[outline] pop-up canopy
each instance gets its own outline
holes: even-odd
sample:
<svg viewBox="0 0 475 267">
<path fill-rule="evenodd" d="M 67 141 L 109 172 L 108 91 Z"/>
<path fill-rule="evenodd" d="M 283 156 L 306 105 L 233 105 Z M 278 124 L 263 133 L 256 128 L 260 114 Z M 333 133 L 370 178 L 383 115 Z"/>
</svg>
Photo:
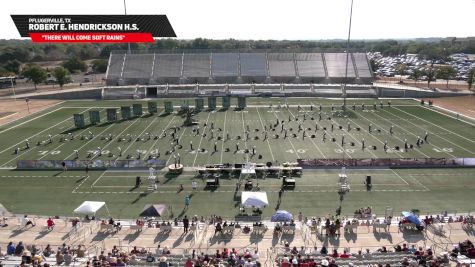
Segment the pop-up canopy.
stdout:
<svg viewBox="0 0 475 267">
<path fill-rule="evenodd" d="M 146 204 L 144 208 L 140 214 L 140 216 L 145 217 L 162 217 L 162 216 L 166 210 L 166 206 L 165 205 L 155 204 Z"/>
<path fill-rule="evenodd" d="M 266 192 L 252 192 L 244 191 L 246 192 L 242 192 L 241 198 L 241 202 L 244 207 L 249 208 L 255 207 L 256 208 L 261 208 L 268 205 L 268 200 Z"/>
<path fill-rule="evenodd" d="M 100 209 L 104 206 L 105 206 L 105 202 L 91 201 L 84 201 L 79 207 L 74 210 L 74 213 L 83 214 L 93 215 Z M 106 208 L 107 210 L 107 205 Z"/>
</svg>

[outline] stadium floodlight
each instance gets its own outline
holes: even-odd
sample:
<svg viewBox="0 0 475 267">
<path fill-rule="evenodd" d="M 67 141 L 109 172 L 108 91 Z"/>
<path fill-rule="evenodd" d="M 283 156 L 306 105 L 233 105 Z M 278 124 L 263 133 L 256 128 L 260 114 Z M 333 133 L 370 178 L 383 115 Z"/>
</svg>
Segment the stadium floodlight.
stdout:
<svg viewBox="0 0 475 267">
<path fill-rule="evenodd" d="M 352 18 L 353 4 L 353 0 L 351 0 L 350 17 L 349 24 L 348 35 L 346 51 L 346 56 L 345 73 L 345 77 L 342 86 L 343 105 L 343 109 L 345 112 L 346 108 L 346 96 L 347 98 L 346 92 L 346 88 L 348 76 L 349 55 L 350 46 L 351 30 Z"/>
</svg>

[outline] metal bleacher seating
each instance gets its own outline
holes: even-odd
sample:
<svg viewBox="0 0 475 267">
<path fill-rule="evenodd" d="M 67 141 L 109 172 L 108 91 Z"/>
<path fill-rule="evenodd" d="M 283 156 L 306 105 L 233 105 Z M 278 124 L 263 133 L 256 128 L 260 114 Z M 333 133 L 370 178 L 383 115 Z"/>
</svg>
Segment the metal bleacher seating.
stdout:
<svg viewBox="0 0 475 267">
<path fill-rule="evenodd" d="M 204 79 L 202 78 L 208 79 L 210 76 L 210 54 L 206 53 L 204 54 L 185 54 L 183 61 L 183 77 L 188 78 L 192 84 L 199 79 Z"/>
<path fill-rule="evenodd" d="M 249 84 L 253 83 L 280 84 L 284 83 L 291 84 L 341 83 L 345 76 L 346 61 L 347 55 L 343 53 L 265 53 L 261 52 L 249 53 L 230 52 L 208 53 L 180 53 L 172 54 L 150 53 L 135 53 L 115 52 L 110 55 L 106 81 L 108 86 L 141 85 L 190 84 Z M 365 83 L 370 83 L 374 77 L 365 53 L 353 53 L 348 56 L 348 82 Z"/>
<path fill-rule="evenodd" d="M 125 62 L 123 74 L 124 77 L 128 77 L 128 79 L 136 79 L 139 81 L 143 80 L 144 81 L 148 81 L 150 78 L 152 67 L 153 62 L 153 58 L 146 54 L 128 54 Z"/>
<path fill-rule="evenodd" d="M 358 76 L 361 78 L 370 78 L 373 76 L 372 75 L 366 54 L 362 53 L 353 53 L 353 56 L 355 61 L 355 65 L 357 69 L 358 73 Z"/>
<path fill-rule="evenodd" d="M 325 66 L 324 65 L 322 55 L 321 53 L 296 53 L 295 56 L 299 77 L 302 78 L 316 81 L 324 79 L 326 76 Z"/>
<path fill-rule="evenodd" d="M 155 54 L 154 66 L 153 71 L 152 80 L 163 80 L 168 81 L 167 78 L 170 78 L 178 80 L 181 76 L 182 68 L 182 54 Z"/>
<path fill-rule="evenodd" d="M 294 62 L 293 53 L 268 53 L 267 58 L 269 66 L 269 75 L 274 78 L 280 77 L 278 78 L 286 77 L 295 78 L 296 74 L 295 66 Z"/>
<path fill-rule="evenodd" d="M 263 80 L 267 75 L 266 57 L 265 53 L 241 53 L 240 55 L 241 77 L 248 77 L 256 79 Z"/>
<path fill-rule="evenodd" d="M 326 53 L 324 54 L 328 75 L 328 76 L 332 78 L 341 79 L 345 77 L 346 67 L 346 57 L 347 59 L 346 53 Z M 348 56 L 348 73 L 347 77 L 350 78 L 356 78 L 355 73 L 351 56 Z"/>
<path fill-rule="evenodd" d="M 239 57 L 239 53 L 212 53 L 212 76 L 217 78 L 222 77 L 227 77 L 236 78 L 239 74 L 239 61 L 238 63 Z"/>
<path fill-rule="evenodd" d="M 107 77 L 108 80 L 113 81 L 114 81 L 116 84 L 121 77 L 122 73 L 122 69 L 124 61 L 124 54 L 111 54 L 109 61 L 109 65 L 106 77 Z"/>
</svg>

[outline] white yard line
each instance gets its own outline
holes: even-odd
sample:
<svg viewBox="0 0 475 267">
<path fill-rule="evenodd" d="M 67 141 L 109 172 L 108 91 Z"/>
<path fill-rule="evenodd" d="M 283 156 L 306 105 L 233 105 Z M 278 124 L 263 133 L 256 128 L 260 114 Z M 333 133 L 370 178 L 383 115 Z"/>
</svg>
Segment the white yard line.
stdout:
<svg viewBox="0 0 475 267">
<path fill-rule="evenodd" d="M 108 170 L 105 171 L 95 180 L 91 186 L 92 189 L 96 183 L 102 178 L 107 171 Z"/>
<path fill-rule="evenodd" d="M 115 136 L 118 136 L 122 135 L 125 131 L 137 122 L 140 120 L 135 119 L 137 120 L 135 120 L 131 123 L 122 131 L 118 134 Z M 101 150 L 105 150 L 107 147 L 113 143 L 113 141 L 110 141 L 112 142 L 108 142 L 102 149 L 101 147 Z M 93 158 L 95 157 L 91 158 L 91 160 L 95 159 Z"/>
<path fill-rule="evenodd" d="M 144 156 L 145 160 L 149 154 L 153 151 L 157 143 L 159 142 L 160 138 L 157 138 L 159 139 L 155 140 L 150 148 Z M 165 131 L 166 131 L 171 123 L 175 118 L 176 117 L 172 115 L 172 117 L 167 124 L 163 129 L 165 129 Z"/>
<path fill-rule="evenodd" d="M 206 129 L 208 125 L 208 121 L 211 114 L 211 112 L 210 110 L 206 121 L 206 126 L 202 129 L 202 133 L 201 136 L 200 141 L 197 148 L 195 150 L 195 156 L 192 167 L 195 167 L 195 163 L 200 149 L 201 149 L 201 145 L 203 138 L 203 134 L 204 134 Z"/>
<path fill-rule="evenodd" d="M 414 136 L 417 137 L 417 135 L 412 132 L 407 130 L 399 125 L 400 124 L 395 124 L 397 127 Z M 421 129 L 437 136 L 439 135 L 432 133 L 415 124 L 408 120 L 405 121 Z M 401 119 L 403 119 L 403 118 L 386 110 L 382 110 L 385 112 L 391 114 L 391 115 Z M 430 143 L 425 143 L 427 144 L 438 149 L 442 149 L 441 148 L 433 144 L 433 142 L 428 142 Z M 453 157 L 454 158 L 456 158 L 457 157 L 448 152 L 443 152 Z M 376 116 L 380 117 L 385 120 L 389 122 L 391 122 L 385 118 L 374 113 Z"/>
<path fill-rule="evenodd" d="M 287 139 L 291 145 L 293 149 L 293 150 L 297 156 L 298 159 L 300 159 L 300 156 L 292 142 L 289 136 Z M 272 108 L 272 112 L 277 119 L 279 120 L 281 119 L 277 116 L 275 111 L 273 107 Z M 293 117 L 293 114 L 292 115 Z"/>
<path fill-rule="evenodd" d="M 427 191 L 432 191 L 424 185 L 418 180 L 410 174 L 408 175 L 421 186 Z"/>
<path fill-rule="evenodd" d="M 96 135 L 91 139 L 85 142 L 84 144 L 77 148 L 75 148 L 79 151 L 85 146 L 89 144 L 89 142 L 90 142 L 95 139 L 99 136 L 103 134 L 106 131 L 113 126 L 115 126 L 115 124 L 112 124 L 109 126 L 101 132 Z M 73 152 L 64 159 L 67 159 L 71 157 L 76 153 L 74 152 Z M 113 140 L 108 141 L 111 142 L 113 142 Z"/>
<path fill-rule="evenodd" d="M 178 144 L 180 144 L 180 141 L 185 133 L 187 129 L 186 127 L 182 127 L 184 128 L 182 133 L 178 139 Z M 170 156 L 166 162 L 165 166 L 168 166 L 168 163 L 172 157 L 172 154 L 170 154 Z M 183 144 L 182 147 L 184 147 Z"/>
<path fill-rule="evenodd" d="M 61 124 L 69 120 L 71 120 L 71 118 L 67 118 L 67 119 L 61 121 L 56 124 L 45 129 L 25 139 L 31 139 L 36 136 L 44 132 Z M 21 141 L 17 143 L 16 144 L 9 147 L 1 151 L 0 150 L 0 154 L 5 152 L 6 151 L 18 146 L 20 144 L 25 142 L 23 141 Z M 92 108 L 89 108 L 81 112 L 80 113 L 80 114 L 84 113 Z M 54 111 L 61 109 L 61 108 L 57 109 Z"/>
<path fill-rule="evenodd" d="M 223 130 L 222 143 L 221 150 L 220 161 L 221 165 L 223 162 L 223 156 L 224 146 L 226 131 L 226 124 L 227 112 L 228 110 L 225 111 L 224 124 Z"/>
<path fill-rule="evenodd" d="M 0 134 L 15 128 L 22 125 L 30 122 L 37 119 L 50 114 L 59 110 L 63 108 L 64 107 L 60 107 L 58 108 L 53 110 L 38 116 L 36 116 L 28 120 L 15 125 L 4 130 L 0 131 Z M 55 106 L 63 103 L 65 101 L 62 101 L 52 106 Z M 13 123 L 18 120 L 16 120 L 1 126 L 4 126 L 8 124 Z M 17 119 L 20 120 L 24 118 L 22 118 Z M 86 107 L 81 107 L 82 109 Z M 34 115 L 34 112 L 33 114 L 30 115 Z"/>
<path fill-rule="evenodd" d="M 400 109 L 396 108 L 398 110 L 404 113 L 417 118 L 440 128 L 446 131 L 456 135 L 465 139 L 473 143 L 475 143 L 475 141 L 468 139 L 456 133 L 446 129 L 438 125 L 415 116 L 411 114 Z M 445 138 L 440 135 L 434 134 L 435 135 L 444 140 L 462 149 L 463 150 L 472 154 L 475 154 L 475 152 L 474 152 L 463 147 Z M 423 129 L 423 128 L 415 124 L 412 124 L 421 129 Z M 399 116 L 394 114 L 394 116 Z"/>
<path fill-rule="evenodd" d="M 53 149 L 50 149 L 50 151 L 55 151 L 57 150 L 61 147 L 67 143 L 64 142 L 62 143 Z M 80 135 L 86 131 L 90 130 L 88 129 L 90 128 L 85 128 L 85 129 L 78 133 L 77 135 Z M 40 160 L 44 158 L 49 155 L 48 153 L 43 155 L 37 160 Z M 91 141 L 97 137 L 99 135 L 103 133 L 101 133 L 97 135 L 94 135 L 94 138 L 90 139 L 92 140 L 87 141 L 87 142 Z M 100 112 L 104 111 L 103 110 L 103 109 L 99 111 Z M 69 156 L 65 158 L 66 160 Z M 74 153 L 75 152 L 71 153 L 74 154 Z"/>
<path fill-rule="evenodd" d="M 439 128 L 451 133 L 460 137 L 470 142 L 475 143 L 475 141 L 473 140 L 460 135 L 439 125 L 435 124 L 431 122 L 416 116 L 412 114 L 397 108 L 396 109 L 398 110 L 409 115 L 425 122 L 433 125 Z"/>
<path fill-rule="evenodd" d="M 389 135 L 389 131 L 383 128 L 379 125 L 367 118 L 366 117 L 366 116 L 361 115 L 361 117 L 368 121 L 372 124 L 376 126 L 381 130 L 387 132 Z M 415 151 L 421 154 L 427 158 L 431 158 L 428 155 L 418 149 L 413 149 L 413 151 Z M 403 143 L 405 142 L 400 138 L 394 135 L 391 135 L 395 138 L 399 140 Z M 371 134 L 369 134 L 373 136 L 375 135 Z M 360 113 L 363 114 L 363 112 Z"/>
<path fill-rule="evenodd" d="M 149 128 L 158 117 L 155 117 L 147 126 L 138 136 L 139 137 Z M 132 140 L 132 141 L 126 149 L 122 151 L 122 152 L 124 155 L 133 144 L 134 146 L 135 140 Z"/>
<path fill-rule="evenodd" d="M 243 112 L 241 112 L 241 116 L 243 129 L 243 137 L 245 145 L 246 150 L 247 148 L 247 138 L 245 138 L 246 136 L 246 130 L 244 120 Z"/>
<path fill-rule="evenodd" d="M 272 161 L 275 162 L 274 154 L 273 154 L 268 138 L 266 139 L 268 146 L 272 159 Z M 259 109 L 257 106 L 256 108 L 258 115 L 262 128 L 263 131 L 264 129 L 264 125 L 262 121 L 261 115 L 260 114 Z"/>
<path fill-rule="evenodd" d="M 404 179 L 396 172 L 392 169 L 390 168 L 391 171 L 399 178 L 407 185 L 409 185 L 409 183 Z"/>
</svg>

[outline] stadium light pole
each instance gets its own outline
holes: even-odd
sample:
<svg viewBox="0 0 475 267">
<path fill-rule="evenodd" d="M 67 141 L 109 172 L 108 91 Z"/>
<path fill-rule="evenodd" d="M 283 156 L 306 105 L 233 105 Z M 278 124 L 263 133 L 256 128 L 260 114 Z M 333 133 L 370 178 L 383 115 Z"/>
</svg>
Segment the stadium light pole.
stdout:
<svg viewBox="0 0 475 267">
<path fill-rule="evenodd" d="M 125 15 L 127 15 L 126 0 L 123 0 L 124 10 Z M 131 52 L 130 43 L 128 43 L 128 52 L 130 55 Z"/>
<path fill-rule="evenodd" d="M 346 60 L 345 75 L 345 79 L 342 87 L 343 101 L 344 99 L 343 106 L 344 111 L 346 111 L 346 98 L 347 96 L 346 92 L 346 88 L 348 76 L 349 53 L 350 45 L 351 29 L 352 21 L 353 1 L 354 0 L 351 0 L 350 17 L 349 23 L 348 36 L 346 50 Z"/>
</svg>

